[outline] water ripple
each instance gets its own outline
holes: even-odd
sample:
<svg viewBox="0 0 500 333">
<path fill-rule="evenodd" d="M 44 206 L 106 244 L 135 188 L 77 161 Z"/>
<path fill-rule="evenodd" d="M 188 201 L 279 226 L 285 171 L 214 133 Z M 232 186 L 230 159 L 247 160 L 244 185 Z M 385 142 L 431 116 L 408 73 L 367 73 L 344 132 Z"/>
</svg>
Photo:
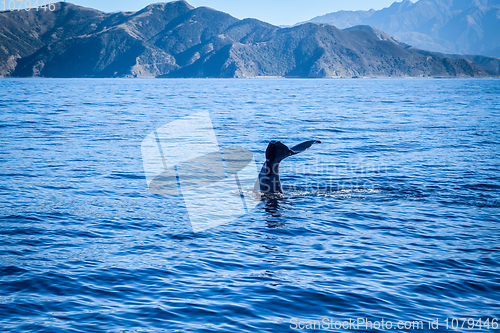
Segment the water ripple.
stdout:
<svg viewBox="0 0 500 333">
<path fill-rule="evenodd" d="M 163 331 L 170 332 L 290 332 L 290 320 L 346 320 L 360 318 L 372 320 L 429 320 L 456 317 L 500 319 L 499 215 L 500 201 L 499 153 L 494 149 L 499 141 L 499 80 L 174 80 L 0 79 L 0 148 L 0 325 L 4 331 L 83 332 Z M 289 145 L 313 138 L 324 143 L 282 162 L 283 195 L 262 200 L 253 211 L 230 223 L 197 234 L 191 231 L 184 203 L 177 197 L 167 198 L 149 193 L 144 177 L 140 145 L 146 134 L 171 121 L 200 110 L 210 111 L 219 146 L 243 147 L 254 152 L 257 163 L 261 165 L 268 140 L 278 139 Z"/>
</svg>

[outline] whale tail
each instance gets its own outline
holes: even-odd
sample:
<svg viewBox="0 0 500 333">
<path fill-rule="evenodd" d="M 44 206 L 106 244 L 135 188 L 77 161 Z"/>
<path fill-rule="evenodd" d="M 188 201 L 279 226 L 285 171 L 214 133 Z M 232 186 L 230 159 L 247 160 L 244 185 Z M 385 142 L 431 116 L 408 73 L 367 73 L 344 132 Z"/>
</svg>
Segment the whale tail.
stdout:
<svg viewBox="0 0 500 333">
<path fill-rule="evenodd" d="M 259 192 L 263 194 L 283 193 L 279 173 L 279 163 L 287 157 L 295 155 L 308 149 L 315 143 L 321 143 L 321 141 L 315 140 L 311 140 L 299 144 L 291 148 L 289 148 L 284 144 L 279 141 L 271 141 L 266 150 L 266 160 L 259 174 L 259 176 L 254 186 L 254 192 Z"/>
<path fill-rule="evenodd" d="M 289 149 L 292 151 L 292 155 L 294 155 L 304 151 L 311 147 L 314 143 L 321 143 L 321 141 L 317 140 L 310 140 L 312 141 L 307 141 L 299 144 Z"/>
</svg>

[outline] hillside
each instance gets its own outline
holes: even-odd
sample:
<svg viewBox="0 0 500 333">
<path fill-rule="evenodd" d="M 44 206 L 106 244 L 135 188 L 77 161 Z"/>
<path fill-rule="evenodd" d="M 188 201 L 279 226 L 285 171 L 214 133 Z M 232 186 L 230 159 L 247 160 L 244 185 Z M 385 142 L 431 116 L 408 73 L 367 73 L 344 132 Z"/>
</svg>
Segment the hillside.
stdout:
<svg viewBox="0 0 500 333">
<path fill-rule="evenodd" d="M 418 48 L 437 52 L 463 54 L 468 54 L 500 57 L 500 0 L 421 0 L 414 3 L 408 0 L 396 2 L 389 7 L 381 10 L 359 11 L 340 11 L 313 18 L 308 22 L 327 23 L 343 29 L 358 25 L 368 25 L 381 30 L 391 35 L 396 39 Z"/>
<path fill-rule="evenodd" d="M 487 58 L 475 64 L 474 59 L 449 58 L 440 54 L 415 49 L 376 29 L 364 26 L 343 30 L 327 24 L 309 23 L 290 28 L 281 28 L 253 19 L 239 20 L 225 13 L 204 7 L 194 8 L 184 1 L 150 5 L 137 12 L 106 13 L 65 3 L 56 3 L 56 11 L 17 11 L 0 13 L 0 75 L 15 77 L 245 77 L 273 76 L 292 77 L 477 77 L 499 76 L 498 69 Z"/>
</svg>

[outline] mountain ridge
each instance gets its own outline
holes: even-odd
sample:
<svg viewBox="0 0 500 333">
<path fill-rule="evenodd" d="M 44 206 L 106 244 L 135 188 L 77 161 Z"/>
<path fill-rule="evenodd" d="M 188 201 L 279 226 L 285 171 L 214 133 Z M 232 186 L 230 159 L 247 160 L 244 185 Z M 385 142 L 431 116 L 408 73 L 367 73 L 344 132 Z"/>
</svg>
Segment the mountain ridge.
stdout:
<svg viewBox="0 0 500 333">
<path fill-rule="evenodd" d="M 453 58 L 413 48 L 376 29 L 364 26 L 341 30 L 329 24 L 309 23 L 294 27 L 282 28 L 254 19 L 237 19 L 228 14 L 206 7 L 194 8 L 184 0 L 152 4 L 136 12 L 103 13 L 94 9 L 58 2 L 54 12 L 0 12 L 0 34 L 3 38 L 0 43 L 0 76 L 17 77 L 258 77 L 262 76 L 295 77 L 480 77 L 500 76 L 493 60 L 483 59 L 477 64 L 473 59 Z"/>
<path fill-rule="evenodd" d="M 421 0 L 414 2 L 407 0 L 400 2 L 395 2 L 390 6 L 381 10 L 359 11 L 339 11 L 316 17 L 306 22 L 327 23 L 342 29 L 357 25 L 369 25 L 387 33 L 396 39 L 418 48 L 438 52 L 452 54 L 470 54 L 496 57 L 500 58 L 500 10 L 500 0 Z"/>
</svg>

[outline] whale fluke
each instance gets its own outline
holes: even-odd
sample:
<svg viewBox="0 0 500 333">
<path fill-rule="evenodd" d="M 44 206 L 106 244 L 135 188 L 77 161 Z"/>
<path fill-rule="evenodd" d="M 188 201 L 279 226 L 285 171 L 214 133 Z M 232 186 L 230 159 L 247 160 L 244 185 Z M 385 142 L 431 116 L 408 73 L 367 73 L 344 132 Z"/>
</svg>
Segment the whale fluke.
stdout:
<svg viewBox="0 0 500 333">
<path fill-rule="evenodd" d="M 297 154 L 306 150 L 315 143 L 321 143 L 321 141 L 315 140 L 311 140 L 299 144 L 291 148 L 289 148 L 284 144 L 279 141 L 270 141 L 266 150 L 266 160 L 260 172 L 257 180 L 254 186 L 254 191 L 263 194 L 270 194 L 283 193 L 279 172 L 279 163 L 285 158 Z"/>
<path fill-rule="evenodd" d="M 289 149 L 291 149 L 293 153 L 291 154 L 293 155 L 297 154 L 306 150 L 310 147 L 315 143 L 321 143 L 321 141 L 317 140 L 310 140 L 312 141 L 307 141 L 299 144 L 291 148 Z"/>
</svg>

